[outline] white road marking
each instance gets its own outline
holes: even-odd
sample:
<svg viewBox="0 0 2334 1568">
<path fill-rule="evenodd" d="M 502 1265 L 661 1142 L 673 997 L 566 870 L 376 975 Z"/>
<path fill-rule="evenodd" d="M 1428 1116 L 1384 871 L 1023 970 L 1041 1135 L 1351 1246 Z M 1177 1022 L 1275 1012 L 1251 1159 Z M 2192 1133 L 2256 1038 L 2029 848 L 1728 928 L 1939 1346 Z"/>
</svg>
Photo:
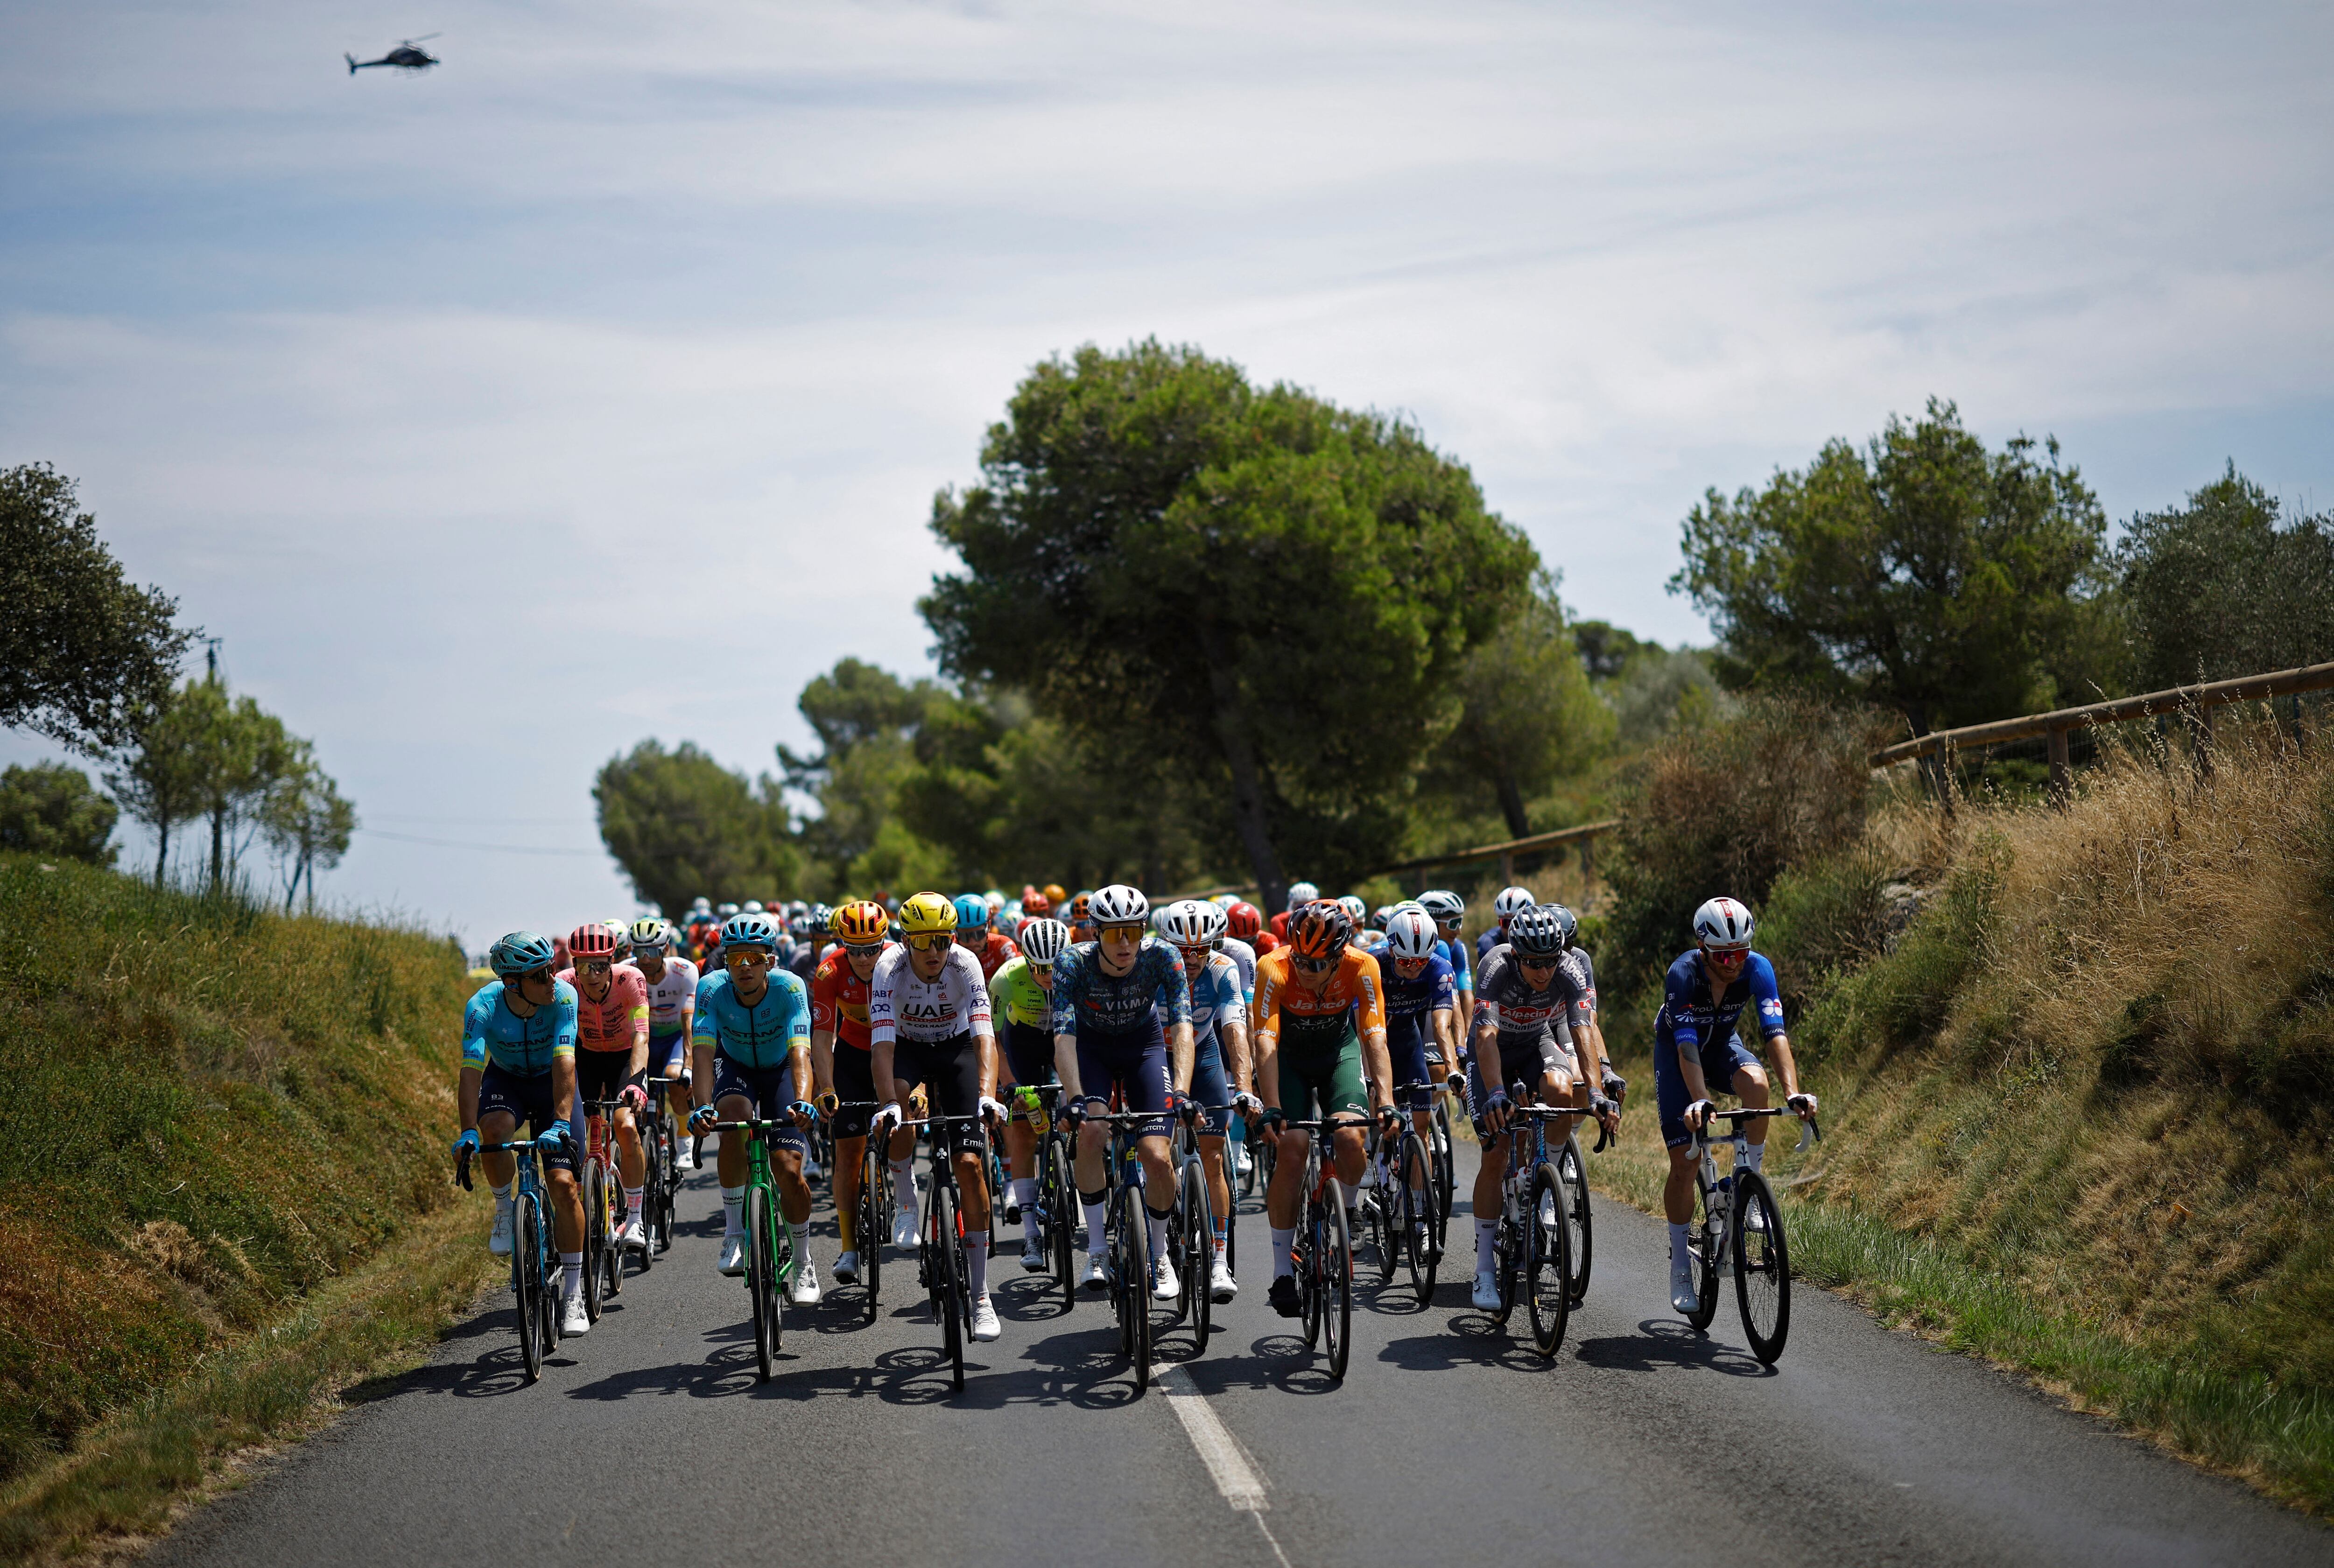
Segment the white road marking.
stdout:
<svg viewBox="0 0 2334 1568">
<path fill-rule="evenodd" d="M 1289 1562 L 1262 1516 L 1269 1507 L 1264 1480 L 1241 1446 L 1213 1411 L 1205 1397 L 1181 1366 L 1159 1370 L 1154 1377 L 1221 1496 L 1232 1509 L 1250 1515 L 1281 1568 L 1290 1568 Z"/>
</svg>

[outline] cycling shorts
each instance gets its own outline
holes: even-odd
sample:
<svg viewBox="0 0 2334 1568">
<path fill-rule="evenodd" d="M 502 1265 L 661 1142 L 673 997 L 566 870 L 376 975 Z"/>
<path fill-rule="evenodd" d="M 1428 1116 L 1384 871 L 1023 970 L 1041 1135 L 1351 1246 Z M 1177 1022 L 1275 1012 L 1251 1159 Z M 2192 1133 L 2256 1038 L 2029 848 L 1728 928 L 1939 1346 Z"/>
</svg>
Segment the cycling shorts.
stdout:
<svg viewBox="0 0 2334 1568">
<path fill-rule="evenodd" d="M 1368 1114 L 1369 1105 L 1364 1083 L 1361 1044 L 1358 1036 L 1349 1029 L 1335 1053 L 1308 1050 L 1293 1053 L 1285 1048 L 1278 1052 L 1278 1092 L 1282 1109 L 1291 1121 L 1314 1121 L 1335 1115 Z"/>
<path fill-rule="evenodd" d="M 1190 1097 L 1205 1110 L 1199 1127 L 1203 1135 L 1220 1137 L 1226 1133 L 1231 1096 L 1219 1039 L 1212 1029 L 1195 1040 L 1194 1062 Z"/>
<path fill-rule="evenodd" d="M 1388 1020 L 1387 1039 L 1395 1103 L 1408 1110 L 1429 1111 L 1432 1105 L 1433 1091 L 1431 1086 L 1400 1093 L 1402 1084 L 1431 1084 L 1436 1080 L 1428 1059 L 1429 1047 L 1433 1039 L 1431 1027 L 1432 1013 L 1391 1015 Z"/>
<path fill-rule="evenodd" d="M 575 1054 L 576 1073 L 576 1111 L 581 1118 L 590 1101 L 616 1100 L 626 1084 L 641 1082 L 628 1072 L 632 1056 L 630 1051 L 604 1052 L 578 1049 Z"/>
<path fill-rule="evenodd" d="M 1479 1139 L 1490 1136 L 1480 1112 L 1490 1092 L 1521 1081 L 1536 1097 L 1545 1092 L 1542 1076 L 1548 1069 L 1545 1039 L 1503 1034 L 1497 1035 L 1490 1048 L 1478 1044 L 1468 1063 L 1467 1073 L 1471 1103 L 1479 1111 L 1472 1119 Z M 1568 1076 L 1576 1087 L 1579 1081 L 1577 1058 L 1568 1052 L 1561 1052 L 1555 1063 L 1555 1070 Z M 1488 1049 L 1499 1073 L 1496 1082 L 1486 1082 L 1482 1071 Z"/>
<path fill-rule="evenodd" d="M 834 1087 L 839 1101 L 845 1103 L 832 1118 L 832 1134 L 838 1140 L 866 1138 L 874 1111 L 867 1102 L 880 1102 L 883 1096 L 877 1094 L 873 1084 L 871 1051 L 837 1041 L 833 1052 Z M 854 1101 L 866 1108 L 851 1109 Z"/>
<path fill-rule="evenodd" d="M 1686 1108 L 1692 1102 L 1674 1043 L 1655 1046 L 1654 1071 L 1660 1128 L 1666 1147 L 1678 1149 L 1693 1142 L 1693 1134 L 1682 1121 Z M 1760 1067 L 1760 1059 L 1742 1044 L 1739 1036 L 1730 1033 L 1718 1042 L 1703 1044 L 1699 1053 L 1706 1089 L 1712 1096 L 1731 1092 L 1735 1073 L 1744 1067 Z"/>
<path fill-rule="evenodd" d="M 743 1098 L 749 1101 L 757 1119 L 782 1119 L 796 1101 L 796 1086 L 790 1063 L 763 1070 L 741 1064 L 725 1052 L 716 1050 L 712 1100 L 717 1109 L 725 1099 Z M 807 1135 L 798 1127 L 790 1125 L 763 1133 L 767 1146 L 775 1150 L 789 1150 L 807 1155 L 809 1149 Z"/>
<path fill-rule="evenodd" d="M 554 1101 L 552 1075 L 549 1072 L 531 1076 L 511 1073 L 490 1060 L 482 1072 L 477 1111 L 481 1121 L 497 1111 L 508 1115 L 531 1136 L 538 1136 L 556 1120 L 552 1114 Z M 545 1169 L 574 1171 L 577 1169 L 576 1150 L 583 1146 L 584 1132 L 580 1121 L 570 1117 L 570 1141 L 563 1152 L 543 1154 Z"/>
<path fill-rule="evenodd" d="M 946 1116 L 969 1116 L 978 1113 L 980 1097 L 980 1064 L 976 1035 L 968 1031 L 937 1042 L 894 1040 L 893 1073 L 899 1082 L 911 1086 L 921 1083 L 928 1087 L 935 1113 Z M 978 1121 L 949 1125 L 945 1130 L 951 1152 L 985 1155 L 988 1146 L 986 1125 Z"/>
<path fill-rule="evenodd" d="M 1055 1081 L 1056 1075 L 1055 1038 L 1048 1027 L 1008 1020 L 1000 1044 L 1014 1082 L 1034 1088 Z"/>
<path fill-rule="evenodd" d="M 684 1076 L 688 1064 L 690 1038 L 686 1033 L 677 1031 L 666 1035 L 651 1034 L 647 1070 L 650 1075 L 675 1078 Z"/>
<path fill-rule="evenodd" d="M 1106 1103 L 1115 1090 L 1126 1112 L 1156 1112 L 1154 1120 L 1135 1125 L 1135 1137 L 1166 1135 L 1169 1082 L 1168 1052 L 1162 1027 L 1153 1019 L 1146 1027 L 1113 1035 L 1083 1030 L 1076 1037 L 1080 1086 L 1089 1106 L 1098 1101 Z"/>
</svg>

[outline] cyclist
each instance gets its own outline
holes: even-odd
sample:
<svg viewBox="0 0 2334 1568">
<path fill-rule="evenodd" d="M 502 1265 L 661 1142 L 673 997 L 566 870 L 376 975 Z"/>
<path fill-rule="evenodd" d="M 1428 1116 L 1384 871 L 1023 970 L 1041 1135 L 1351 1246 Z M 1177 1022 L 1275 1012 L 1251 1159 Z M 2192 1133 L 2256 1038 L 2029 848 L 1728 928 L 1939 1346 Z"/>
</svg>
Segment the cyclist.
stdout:
<svg viewBox="0 0 2334 1568">
<path fill-rule="evenodd" d="M 987 987 L 973 953 L 952 941 L 958 911 L 944 896 L 930 891 L 917 893 L 902 904 L 899 923 L 905 946 L 889 948 L 878 958 L 868 985 L 872 1073 L 883 1103 L 875 1115 L 874 1127 L 905 1129 L 901 1101 L 920 1083 L 928 1086 L 938 1114 L 984 1119 L 947 1128 L 961 1202 L 962 1235 L 973 1304 L 972 1338 L 994 1342 L 1002 1332 L 987 1284 L 990 1196 L 986 1177 L 987 1122 L 1003 1122 L 1006 1109 L 996 1100 L 997 1054 Z M 914 1214 L 914 1188 L 911 1180 L 899 1186 L 902 1216 Z"/>
<path fill-rule="evenodd" d="M 882 905 L 866 899 L 845 904 L 832 915 L 829 927 L 839 942 L 822 957 L 811 981 L 812 1028 L 810 1052 L 818 1104 L 831 1119 L 834 1143 L 834 1199 L 842 1249 L 833 1270 L 838 1282 L 855 1283 L 859 1270 L 859 1247 L 882 1246 L 882 1237 L 860 1237 L 856 1232 L 864 1147 L 877 1095 L 873 1079 L 868 1005 L 869 983 L 886 945 L 889 919 Z M 853 1102 L 854 1109 L 839 1109 L 841 1101 Z"/>
<path fill-rule="evenodd" d="M 1443 889 L 1423 891 L 1417 902 L 1436 923 L 1440 940 L 1437 952 L 1452 967 L 1454 989 L 1456 1030 L 1462 1051 L 1466 1044 L 1467 1022 L 1471 1019 L 1473 1007 L 1473 966 L 1471 950 L 1460 933 L 1465 916 L 1465 902 L 1457 893 Z M 1458 1059 L 1445 1057 L 1445 1061 L 1455 1066 Z"/>
<path fill-rule="evenodd" d="M 1535 907 L 1538 901 L 1529 889 L 1519 886 L 1510 886 L 1497 895 L 1493 905 L 1497 922 L 1495 927 L 1479 935 L 1476 943 L 1476 957 L 1479 961 L 1487 956 L 1493 948 L 1507 942 L 1509 927 L 1513 916 L 1525 909 Z"/>
<path fill-rule="evenodd" d="M 1432 1062 L 1449 1060 L 1456 991 L 1448 960 L 1443 957 L 1434 922 L 1423 909 L 1405 903 L 1390 912 L 1385 931 L 1385 950 L 1379 956 L 1384 993 L 1392 1086 L 1423 1084 L 1405 1097 L 1415 1129 L 1432 1151 L 1435 1075 Z M 1422 1185 L 1429 1179 L 1430 1172 L 1420 1171 Z"/>
<path fill-rule="evenodd" d="M 1269 928 L 1277 946 L 1287 945 L 1288 929 L 1296 912 L 1307 905 L 1318 900 L 1321 897 L 1317 886 L 1308 881 L 1300 881 L 1291 885 L 1288 890 L 1285 910 L 1272 918 Z"/>
<path fill-rule="evenodd" d="M 582 1296 L 584 1216 L 575 1168 L 580 1140 L 572 1128 L 576 1086 L 575 1045 L 579 1004 L 574 986 L 555 977 L 554 943 L 535 932 L 515 931 L 498 939 L 489 951 L 489 964 L 498 978 L 479 988 L 465 1008 L 458 1098 L 461 1131 L 454 1145 L 457 1156 L 478 1151 L 481 1144 L 508 1141 L 522 1120 L 541 1145 L 562 1271 L 562 1333 L 582 1335 L 592 1326 Z M 479 1157 L 497 1203 L 489 1251 L 506 1256 L 513 1251 L 515 1157 L 506 1151 Z"/>
<path fill-rule="evenodd" d="M 1070 943 L 1067 926 L 1041 917 L 1023 927 L 1020 953 L 999 967 L 989 981 L 993 1017 L 998 1024 L 1007 1081 L 1031 1090 L 1055 1080 L 1051 1024 L 1053 966 Z M 1005 1134 L 1011 1184 L 1007 1219 L 1019 1218 L 1024 1227 L 1023 1268 L 1039 1273 L 1046 1267 L 1036 1212 L 1037 1119 L 1043 1110 L 1034 1095 L 1007 1095 L 1014 1109 Z"/>
<path fill-rule="evenodd" d="M 1565 942 L 1563 960 L 1572 976 L 1578 998 L 1567 1019 L 1585 1070 L 1593 1072 L 1599 1079 L 1604 1093 L 1618 1106 L 1626 1095 L 1626 1081 L 1616 1073 L 1606 1052 L 1597 1015 L 1597 1000 L 1592 957 L 1577 941 L 1578 919 L 1569 909 L 1558 903 L 1546 906 L 1557 916 Z"/>
<path fill-rule="evenodd" d="M 1524 1082 L 1529 1096 L 1548 1105 L 1580 1106 L 1610 1120 L 1615 1113 L 1608 1100 L 1591 1092 L 1575 1053 L 1569 1019 L 1579 997 L 1572 974 L 1562 962 L 1563 930 L 1552 911 L 1533 905 L 1508 918 L 1508 942 L 1490 950 L 1481 968 L 1468 1086 L 1482 1155 L 1472 1195 L 1477 1246 L 1477 1268 L 1472 1300 L 1478 1310 L 1494 1311 L 1500 1303 L 1493 1255 L 1506 1163 L 1506 1141 L 1499 1138 L 1513 1110 L 1506 1086 Z M 1568 1119 L 1550 1124 L 1550 1140 L 1561 1142 L 1574 1122 Z"/>
<path fill-rule="evenodd" d="M 796 1125 L 768 1132 L 771 1165 L 793 1253 L 799 1261 L 792 1298 L 797 1304 L 815 1304 L 823 1293 L 803 1235 L 811 1209 L 811 1192 L 804 1175 L 811 1107 L 807 1046 L 811 1019 L 808 996 L 797 977 L 775 965 L 781 935 L 767 914 L 741 912 L 725 920 L 719 936 L 725 967 L 700 979 L 694 1015 L 693 1132 L 706 1132 L 715 1121 L 776 1120 L 789 1111 Z M 726 1226 L 717 1269 L 733 1277 L 745 1272 L 744 1198 L 748 1159 L 746 1135 L 724 1132 L 717 1154 Z"/>
<path fill-rule="evenodd" d="M 1267 1203 L 1271 1235 L 1274 1274 L 1268 1298 L 1284 1318 L 1299 1312 L 1291 1251 L 1302 1206 L 1306 1134 L 1282 1130 L 1281 1122 L 1381 1111 L 1383 1121 L 1393 1118 L 1383 985 L 1377 960 L 1353 945 L 1351 916 L 1336 901 L 1316 900 L 1301 908 L 1288 923 L 1288 945 L 1259 958 L 1252 1033 L 1265 1131 L 1281 1139 Z M 1357 1193 L 1367 1155 L 1361 1128 L 1338 1127 L 1333 1140 L 1335 1167 L 1348 1193 Z"/>
<path fill-rule="evenodd" d="M 1278 945 L 1278 940 L 1265 926 L 1260 911 L 1254 904 L 1242 900 L 1237 900 L 1226 909 L 1228 935 L 1249 947 L 1255 956 L 1260 957 Z"/>
<path fill-rule="evenodd" d="M 1663 1004 L 1655 1022 L 1654 1062 L 1657 1104 L 1670 1167 L 1663 1198 L 1670 1227 L 1672 1303 L 1683 1314 L 1699 1310 L 1698 1292 L 1687 1252 L 1699 1161 L 1692 1142 L 1712 1110 L 1712 1092 L 1731 1089 L 1749 1110 L 1770 1105 L 1768 1073 L 1734 1031 L 1745 1009 L 1755 1007 L 1758 1029 L 1770 1048 L 1782 1078 L 1787 1106 L 1805 1121 L 1818 1111 L 1817 1096 L 1800 1091 L 1776 980 L 1770 960 L 1750 949 L 1755 922 L 1746 905 L 1722 896 L 1703 902 L 1693 918 L 1696 947 L 1679 956 L 1665 974 Z M 1756 1118 L 1747 1127 L 1746 1168 L 1760 1169 L 1769 1122 Z"/>
<path fill-rule="evenodd" d="M 618 961 L 619 932 L 598 921 L 575 928 L 567 939 L 573 966 L 556 977 L 574 986 L 578 995 L 577 1092 L 580 1102 L 620 1101 L 610 1129 L 618 1148 L 617 1165 L 626 1205 L 626 1218 L 617 1239 L 621 1246 L 645 1252 L 647 1241 L 641 1210 L 646 1165 L 636 1118 L 649 1104 L 641 1082 L 649 1065 L 651 1010 L 644 976 L 632 963 Z"/>
<path fill-rule="evenodd" d="M 1091 915 L 1092 891 L 1082 890 L 1070 900 L 1070 911 L 1067 921 L 1071 930 L 1074 944 L 1082 944 L 1093 941 L 1096 935 Z"/>
<path fill-rule="evenodd" d="M 1190 1017 L 1194 1044 L 1193 1066 L 1183 1089 L 1204 1111 L 1197 1141 L 1212 1217 L 1210 1295 L 1217 1303 L 1233 1301 L 1238 1288 L 1225 1258 L 1231 1194 L 1226 1170 L 1225 1144 L 1234 1105 L 1245 1113 L 1261 1107 L 1252 1094 L 1245 996 L 1238 965 L 1220 948 L 1226 943 L 1224 912 L 1210 903 L 1189 899 L 1166 907 L 1158 934 L 1180 952 L 1190 992 Z M 1169 1020 L 1154 1004 L 1154 1015 L 1163 1026 Z"/>
<path fill-rule="evenodd" d="M 632 966 L 640 972 L 646 988 L 650 1011 L 649 1067 L 655 1075 L 680 1080 L 669 1092 L 669 1101 L 676 1121 L 684 1123 L 690 1114 L 688 1054 L 699 973 L 695 964 L 670 952 L 677 937 L 670 923 L 653 915 L 634 921 L 627 933 Z M 676 1139 L 677 1167 L 684 1170 L 694 1169 L 690 1139 Z"/>
<path fill-rule="evenodd" d="M 1056 1071 L 1065 1085 L 1065 1121 L 1078 1133 L 1075 1173 L 1086 1221 L 1088 1258 L 1083 1284 L 1090 1291 L 1106 1288 L 1106 1129 L 1081 1124 L 1089 1106 L 1106 1108 L 1115 1089 L 1127 1113 L 1153 1113 L 1133 1141 L 1145 1174 L 1146 1212 L 1154 1295 L 1173 1300 L 1181 1288 L 1165 1245 L 1165 1224 L 1172 1210 L 1172 1173 L 1169 1164 L 1166 1119 L 1171 1082 L 1189 1082 L 1193 1053 L 1190 989 L 1179 955 L 1147 931 L 1148 899 L 1131 886 L 1113 883 L 1091 896 L 1090 911 L 1098 932 L 1094 940 L 1074 945 L 1056 960 L 1052 996 Z M 1148 1194 L 1164 1198 L 1167 1207 L 1152 1209 Z"/>
<path fill-rule="evenodd" d="M 992 928 L 993 911 L 985 896 L 969 892 L 956 899 L 957 922 L 955 942 L 971 952 L 980 966 L 984 985 L 993 978 L 997 972 L 1019 951 L 1013 939 Z"/>
</svg>

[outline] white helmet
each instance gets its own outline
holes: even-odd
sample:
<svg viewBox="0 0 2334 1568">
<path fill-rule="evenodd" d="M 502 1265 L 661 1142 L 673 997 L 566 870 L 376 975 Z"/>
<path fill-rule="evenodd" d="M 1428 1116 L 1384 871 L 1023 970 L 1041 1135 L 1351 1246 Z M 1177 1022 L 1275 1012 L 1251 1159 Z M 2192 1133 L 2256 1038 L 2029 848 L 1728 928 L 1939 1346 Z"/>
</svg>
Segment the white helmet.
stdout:
<svg viewBox="0 0 2334 1568">
<path fill-rule="evenodd" d="M 1162 909 L 1158 927 L 1160 936 L 1179 948 L 1213 948 L 1220 943 L 1228 924 L 1222 911 L 1210 903 L 1197 899 L 1183 899 Z"/>
<path fill-rule="evenodd" d="M 1430 890 L 1421 894 L 1417 901 L 1429 914 L 1439 921 L 1457 921 L 1463 919 L 1465 911 L 1464 900 L 1457 893 L 1445 890 Z"/>
<path fill-rule="evenodd" d="M 1300 881 L 1290 885 L 1288 897 L 1288 909 L 1293 911 L 1306 904 L 1317 900 L 1321 897 L 1317 886 L 1310 882 Z"/>
<path fill-rule="evenodd" d="M 1520 886 L 1510 886 L 1500 892 L 1494 900 L 1495 914 L 1503 922 L 1523 909 L 1533 907 L 1538 901 L 1529 890 Z"/>
<path fill-rule="evenodd" d="M 1040 918 L 1029 921 L 1021 931 L 1019 944 L 1029 963 L 1043 967 L 1053 965 L 1070 943 L 1070 932 L 1067 926 L 1056 919 Z"/>
<path fill-rule="evenodd" d="M 748 899 L 741 906 L 741 912 L 749 913 L 762 913 L 767 912 L 764 906 L 759 900 Z"/>
<path fill-rule="evenodd" d="M 1395 957 L 1407 959 L 1421 959 L 1433 956 L 1440 936 L 1432 919 L 1424 910 L 1414 905 L 1406 905 L 1395 909 L 1389 918 L 1384 931 L 1387 948 Z"/>
<path fill-rule="evenodd" d="M 1736 899 L 1721 896 L 1706 900 L 1695 912 L 1693 924 L 1697 942 L 1703 947 L 1727 951 L 1748 949 L 1751 943 L 1755 922 L 1750 910 Z"/>
<path fill-rule="evenodd" d="M 1094 893 L 1088 904 L 1088 920 L 1095 926 L 1138 925 L 1146 922 L 1150 907 L 1146 896 L 1135 888 L 1124 884 L 1112 884 Z"/>
</svg>

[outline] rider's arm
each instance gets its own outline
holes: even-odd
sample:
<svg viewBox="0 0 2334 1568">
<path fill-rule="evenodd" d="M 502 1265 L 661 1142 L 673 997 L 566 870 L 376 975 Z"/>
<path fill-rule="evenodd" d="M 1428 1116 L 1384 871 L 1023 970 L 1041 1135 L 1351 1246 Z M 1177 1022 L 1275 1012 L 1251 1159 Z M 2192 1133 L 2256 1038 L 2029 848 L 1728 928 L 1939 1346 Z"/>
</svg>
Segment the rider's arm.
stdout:
<svg viewBox="0 0 2334 1568">
<path fill-rule="evenodd" d="M 1075 951 L 1062 954 L 1055 964 L 1053 986 L 1049 994 L 1050 1024 L 1054 1035 L 1056 1074 L 1064 1087 L 1061 1105 L 1075 1106 L 1082 1097 L 1077 1059 L 1075 988 L 1079 983 L 1079 964 Z"/>
<path fill-rule="evenodd" d="M 814 1028 L 810 1037 L 809 1056 L 815 1093 L 812 1098 L 816 1101 L 834 1091 L 833 1056 L 834 1035 L 831 1031 Z"/>
<path fill-rule="evenodd" d="M 459 1130 L 467 1132 L 475 1129 L 477 1123 L 477 1105 L 483 1072 L 487 1060 L 486 1030 L 500 993 L 491 999 L 483 988 L 466 1007 L 458 1085 Z"/>
<path fill-rule="evenodd" d="M 969 967 L 966 1006 L 969 1031 L 973 1034 L 979 1066 L 979 1098 L 994 1099 L 997 1090 L 998 1052 L 995 1036 L 995 1018 L 998 1011 L 992 1006 L 991 994 L 976 959 Z"/>
<path fill-rule="evenodd" d="M 1277 974 L 1259 963 L 1251 1039 L 1254 1051 L 1254 1092 L 1265 1106 L 1278 1109 L 1280 1104 L 1277 1054 L 1278 1029 L 1278 1001 L 1281 981 Z"/>
<path fill-rule="evenodd" d="M 893 993 L 898 972 L 907 964 L 905 947 L 891 947 L 878 959 L 870 979 L 868 1004 L 870 1032 L 871 1074 L 879 1105 L 897 1104 L 898 1091 L 894 1070 L 896 1024 Z"/>
<path fill-rule="evenodd" d="M 460 1070 L 458 1096 L 460 1130 L 467 1132 L 476 1129 L 478 1118 L 477 1109 L 483 1072 L 466 1062 Z"/>
<path fill-rule="evenodd" d="M 1195 1059 L 1190 985 L 1181 960 L 1172 950 L 1162 948 L 1165 959 L 1161 965 L 1161 980 L 1154 996 L 1157 1003 L 1165 1012 L 1172 1086 L 1180 1092 L 1188 1092 Z"/>
<path fill-rule="evenodd" d="M 1749 986 L 1752 1008 L 1757 1014 L 1760 1031 L 1770 1050 L 1780 1076 L 1785 1101 L 1800 1093 L 1795 1061 L 1785 1025 L 1784 1012 L 1771 964 L 1763 955 L 1753 953 L 1746 964 L 1746 979 Z M 1812 1111 L 1801 1111 L 1802 1117 L 1812 1114 Z"/>
<path fill-rule="evenodd" d="M 554 1056 L 552 1066 L 553 1112 L 555 1119 L 564 1121 L 571 1120 L 574 1114 L 576 1085 L 576 1067 L 574 1056 L 571 1053 Z"/>
<path fill-rule="evenodd" d="M 639 1078 L 646 1072 L 649 1061 L 650 1041 L 650 1008 L 644 993 L 630 1015 L 632 1026 L 633 1044 L 627 1073 L 627 1080 Z"/>
</svg>

